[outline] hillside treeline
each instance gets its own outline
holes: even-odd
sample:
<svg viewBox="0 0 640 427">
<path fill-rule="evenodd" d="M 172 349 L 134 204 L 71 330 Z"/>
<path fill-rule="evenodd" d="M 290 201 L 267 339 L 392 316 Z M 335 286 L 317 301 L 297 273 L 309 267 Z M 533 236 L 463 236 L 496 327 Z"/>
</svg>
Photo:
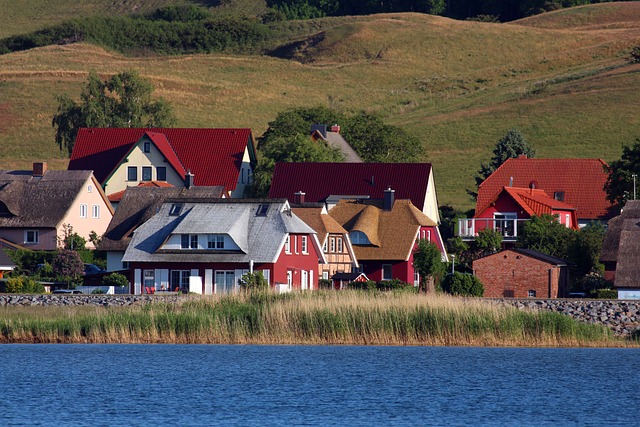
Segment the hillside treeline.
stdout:
<svg viewBox="0 0 640 427">
<path fill-rule="evenodd" d="M 143 53 L 147 51 L 164 54 L 225 52 L 247 53 L 260 48 L 264 42 L 273 38 L 273 33 L 267 26 L 256 20 L 237 18 L 216 19 L 205 9 L 194 7 L 168 7 L 149 14 L 126 17 L 92 17 L 73 20 L 29 34 L 10 37 L 0 40 L 0 54 L 24 50 L 54 44 L 63 44 L 81 41 L 86 41 L 127 53 Z"/>
<path fill-rule="evenodd" d="M 466 19 L 470 18 L 493 19 L 501 21 L 509 21 L 544 12 L 562 8 L 588 4 L 606 2 L 612 0 L 267 0 L 268 6 L 283 13 L 287 19 L 307 19 L 325 16 L 362 15 L 380 13 L 409 12 L 418 12 L 441 15 L 457 19 Z"/>
</svg>

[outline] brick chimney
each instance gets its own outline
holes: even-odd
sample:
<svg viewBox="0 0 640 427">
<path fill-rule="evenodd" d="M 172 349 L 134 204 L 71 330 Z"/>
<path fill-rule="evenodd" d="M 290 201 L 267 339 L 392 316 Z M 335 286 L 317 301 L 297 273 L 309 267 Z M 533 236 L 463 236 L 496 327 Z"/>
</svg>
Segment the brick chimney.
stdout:
<svg viewBox="0 0 640 427">
<path fill-rule="evenodd" d="M 526 159 L 529 157 L 525 154 L 521 154 L 516 158 L 521 159 Z"/>
<path fill-rule="evenodd" d="M 305 195 L 307 194 L 301 191 L 299 191 L 294 194 L 294 203 L 297 204 L 304 204 L 305 202 Z"/>
<path fill-rule="evenodd" d="M 195 185 L 194 182 L 195 177 L 194 174 L 193 175 L 189 170 L 185 176 L 185 188 L 189 189 L 193 186 Z"/>
<path fill-rule="evenodd" d="M 47 163 L 45 162 L 34 162 L 33 165 L 33 169 L 32 173 L 33 177 L 43 177 L 45 173 L 47 170 Z"/>
<path fill-rule="evenodd" d="M 337 124 L 335 124 L 331 126 L 331 132 L 338 133 L 339 135 L 341 128 L 338 124 Z"/>
<path fill-rule="evenodd" d="M 384 192 L 384 202 L 383 204 L 384 210 L 390 211 L 393 207 L 395 200 L 395 191 L 388 187 Z"/>
</svg>

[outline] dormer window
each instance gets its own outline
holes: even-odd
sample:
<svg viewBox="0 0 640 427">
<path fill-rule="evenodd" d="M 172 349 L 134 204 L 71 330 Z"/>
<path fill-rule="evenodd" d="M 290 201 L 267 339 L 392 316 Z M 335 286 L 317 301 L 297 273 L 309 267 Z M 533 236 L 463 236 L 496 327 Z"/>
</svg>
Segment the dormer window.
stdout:
<svg viewBox="0 0 640 427">
<path fill-rule="evenodd" d="M 361 245 L 370 245 L 371 243 L 368 237 L 363 232 L 359 231 L 353 231 L 349 234 L 351 241 L 352 244 Z"/>
<path fill-rule="evenodd" d="M 224 235 L 218 234 L 210 234 L 207 236 L 208 242 L 208 249 L 224 249 Z"/>
<path fill-rule="evenodd" d="M 183 234 L 182 236 L 181 234 L 181 248 L 184 249 L 197 249 L 198 247 L 198 236 L 196 235 Z"/>
<path fill-rule="evenodd" d="M 182 209 L 183 205 L 182 203 L 173 203 L 171 207 L 169 212 L 169 216 L 178 216 L 180 213 Z"/>
<path fill-rule="evenodd" d="M 256 214 L 256 216 L 266 216 L 269 209 L 270 204 L 260 204 L 258 207 Z"/>
<path fill-rule="evenodd" d="M 144 154 L 145 153 L 150 153 L 151 149 L 151 143 L 149 142 L 144 142 L 143 147 Z"/>
<path fill-rule="evenodd" d="M 556 191 L 558 192 L 554 192 L 554 198 L 555 200 L 563 202 L 565 197 L 565 195 L 564 191 Z"/>
</svg>

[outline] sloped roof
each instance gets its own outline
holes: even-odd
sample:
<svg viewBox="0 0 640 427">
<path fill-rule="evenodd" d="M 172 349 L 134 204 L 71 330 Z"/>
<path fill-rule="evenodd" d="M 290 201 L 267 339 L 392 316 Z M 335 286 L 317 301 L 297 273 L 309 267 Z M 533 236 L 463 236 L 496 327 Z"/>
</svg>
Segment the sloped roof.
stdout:
<svg viewBox="0 0 640 427">
<path fill-rule="evenodd" d="M 620 288 L 640 288 L 640 218 L 624 218 L 620 232 L 615 278 L 615 287 Z"/>
<path fill-rule="evenodd" d="M 362 159 L 340 134 L 339 132 L 326 131 L 326 138 L 320 130 L 315 130 L 311 135 L 314 140 L 321 139 L 325 141 L 330 147 L 336 148 L 340 150 L 344 156 L 345 161 L 351 163 L 361 163 L 364 161 Z"/>
<path fill-rule="evenodd" d="M 163 181 L 145 181 L 139 183 L 137 187 L 175 187 L 171 184 Z M 115 203 L 120 202 L 126 190 L 127 189 L 111 194 L 107 196 L 110 202 Z"/>
<path fill-rule="evenodd" d="M 501 194 L 506 193 L 530 216 L 540 216 L 544 214 L 551 214 L 555 210 L 575 211 L 574 207 L 566 203 L 557 200 L 551 197 L 544 191 L 539 189 L 535 189 L 508 187 L 504 187 L 502 191 L 496 197 L 491 203 L 495 202 L 499 198 Z"/>
<path fill-rule="evenodd" d="M 56 228 L 63 219 L 86 182 L 92 175 L 91 170 L 79 170 L 69 171 L 47 170 L 42 177 L 33 177 L 32 171 L 13 171 L 1 170 L 0 175 L 0 223 L 0 227 L 7 228 L 23 228 L 27 227 L 42 228 Z"/>
<path fill-rule="evenodd" d="M 124 251 L 130 242 L 132 232 L 156 213 L 165 201 L 171 199 L 175 200 L 184 199 L 190 200 L 197 199 L 209 200 L 222 197 L 224 189 L 222 186 L 181 188 L 173 187 L 160 187 L 139 186 L 135 187 L 129 187 L 125 190 L 121 200 L 99 246 L 99 250 L 110 251 Z"/>
<path fill-rule="evenodd" d="M 293 207 L 292 208 L 293 213 L 301 219 L 308 225 L 316 231 L 320 243 L 324 242 L 326 237 L 329 233 L 338 234 L 347 234 L 347 231 L 324 210 L 324 206 L 307 207 L 303 206 Z"/>
<path fill-rule="evenodd" d="M 385 191 L 389 186 L 394 190 L 396 199 L 409 199 L 421 211 L 424 207 L 431 167 L 430 163 L 276 163 L 270 193 L 271 198 L 286 198 L 291 202 L 295 201 L 295 193 L 299 191 L 305 192 L 305 200 L 309 202 L 324 202 L 330 195 L 367 195 L 375 199 L 382 199 Z"/>
<path fill-rule="evenodd" d="M 436 226 L 436 223 L 414 206 L 410 200 L 396 200 L 391 210 L 384 210 L 382 200 L 368 200 L 364 201 L 342 200 L 328 213 L 349 232 L 355 229 L 363 232 L 372 240 L 371 235 L 375 236 L 376 242 L 372 245 L 352 245 L 358 261 L 373 260 L 408 260 L 414 245 L 419 226 Z"/>
<path fill-rule="evenodd" d="M 5 251 L 0 249 L 0 270 L 5 270 L 3 271 L 12 270 L 16 268 L 15 262 L 14 264 L 9 257 L 5 252 Z"/>
<path fill-rule="evenodd" d="M 502 165 L 479 186 L 476 207 L 476 212 L 482 212 L 492 202 L 505 186 L 528 188 L 534 183 L 536 189 L 540 189 L 553 196 L 557 192 L 564 192 L 564 202 L 576 208 L 577 219 L 607 219 L 612 216 L 611 205 L 606 199 L 606 194 L 603 188 L 607 178 L 604 168 L 607 164 L 601 159 L 532 159 L 524 157 L 509 159 Z"/>
<path fill-rule="evenodd" d="M 83 169 L 93 170 L 96 177 L 101 184 L 111 175 L 126 156 L 145 134 L 152 140 L 179 174 L 184 177 L 185 171 L 190 171 L 195 175 L 194 184 L 198 186 L 207 186 L 224 185 L 227 191 L 235 190 L 240 171 L 244 152 L 248 145 L 252 160 L 255 160 L 254 142 L 251 130 L 247 128 L 234 129 L 230 128 L 159 128 L 155 129 L 135 128 L 82 128 L 78 132 L 68 169 L 72 170 Z"/>
<path fill-rule="evenodd" d="M 123 257 L 124 262 L 214 262 L 247 263 L 252 260 L 257 263 L 273 263 L 277 261 L 288 233 L 301 233 L 315 235 L 315 231 L 290 211 L 287 200 L 255 200 L 220 199 L 204 202 L 185 202 L 180 216 L 169 216 L 170 203 L 164 203 L 156 214 L 137 229 Z M 242 251 L 209 251 L 205 250 L 167 251 L 161 249 L 163 244 L 172 234 L 193 233 L 208 233 L 228 233 L 240 247 Z M 266 215 L 256 215 L 260 205 L 269 204 Z M 314 245 L 322 255 L 316 238 Z"/>
<path fill-rule="evenodd" d="M 631 200 L 627 202 L 622 210 L 621 214 L 609 220 L 601 253 L 600 262 L 617 262 L 621 248 L 623 248 L 623 253 L 627 251 L 626 247 L 621 246 L 621 237 L 623 229 L 633 232 L 634 228 L 630 225 L 636 222 L 640 222 L 640 200 Z M 627 240 L 625 245 L 634 243 Z M 637 237 L 640 242 L 640 233 Z M 636 258 L 636 263 L 640 264 L 637 260 L 640 258 Z M 616 270 L 616 283 L 617 281 L 617 268 Z M 630 219 L 630 223 L 625 222 Z"/>
<path fill-rule="evenodd" d="M 564 266 L 573 265 L 569 262 L 560 258 L 545 254 L 541 252 L 530 249 L 516 248 L 512 248 L 495 253 L 484 256 L 473 262 L 482 261 L 487 258 L 496 257 L 501 257 L 504 252 L 514 252 L 528 257 L 533 258 L 551 265 L 558 266 Z"/>
</svg>

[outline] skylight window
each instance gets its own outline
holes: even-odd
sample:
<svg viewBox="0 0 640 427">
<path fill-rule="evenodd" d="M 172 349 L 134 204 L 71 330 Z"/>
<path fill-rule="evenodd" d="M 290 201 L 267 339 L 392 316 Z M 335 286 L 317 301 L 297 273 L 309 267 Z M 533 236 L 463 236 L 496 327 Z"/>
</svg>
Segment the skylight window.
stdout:
<svg viewBox="0 0 640 427">
<path fill-rule="evenodd" d="M 256 216 L 266 216 L 269 209 L 270 204 L 260 204 L 258 207 L 256 214 Z"/>
<path fill-rule="evenodd" d="M 178 216 L 180 213 L 182 209 L 183 205 L 182 203 L 173 203 L 171 207 L 169 213 L 170 216 Z"/>
</svg>

